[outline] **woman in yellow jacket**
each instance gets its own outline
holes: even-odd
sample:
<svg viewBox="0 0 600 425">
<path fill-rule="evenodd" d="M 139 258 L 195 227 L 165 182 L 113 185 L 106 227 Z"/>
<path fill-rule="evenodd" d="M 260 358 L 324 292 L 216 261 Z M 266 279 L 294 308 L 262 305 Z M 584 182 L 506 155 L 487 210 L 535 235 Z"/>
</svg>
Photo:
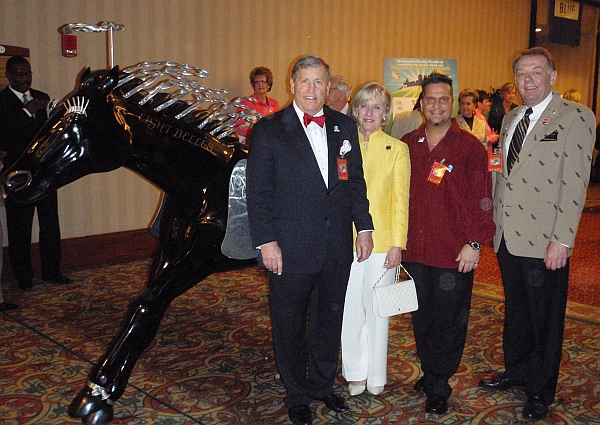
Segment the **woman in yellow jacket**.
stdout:
<svg viewBox="0 0 600 425">
<path fill-rule="evenodd" d="M 374 247 L 370 258 L 359 263 L 355 260 L 352 265 L 345 302 L 342 332 L 342 373 L 347 381 L 350 395 L 360 395 L 365 389 L 373 395 L 378 395 L 383 391 L 386 381 L 389 318 L 381 318 L 373 312 L 373 285 L 381 278 L 379 285 L 392 283 L 395 276 L 395 268 L 402 260 L 402 251 L 406 246 L 407 235 L 410 170 L 409 150 L 405 143 L 386 134 L 383 130 L 391 119 L 391 94 L 386 87 L 376 82 L 369 82 L 358 89 L 353 98 L 352 111 L 358 123 L 360 146 L 370 208 L 375 230 L 373 234 Z"/>
</svg>

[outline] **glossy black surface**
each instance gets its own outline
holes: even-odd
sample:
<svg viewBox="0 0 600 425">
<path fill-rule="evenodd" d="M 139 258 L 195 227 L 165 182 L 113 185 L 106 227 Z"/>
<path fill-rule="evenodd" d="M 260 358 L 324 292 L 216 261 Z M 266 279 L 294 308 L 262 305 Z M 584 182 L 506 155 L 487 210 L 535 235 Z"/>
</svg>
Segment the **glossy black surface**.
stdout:
<svg viewBox="0 0 600 425">
<path fill-rule="evenodd" d="M 154 257 L 145 291 L 132 302 L 119 330 L 105 352 L 89 373 L 89 382 L 72 401 L 68 414 L 81 418 L 86 423 L 109 423 L 113 417 L 113 403 L 122 396 L 131 373 L 139 357 L 155 337 L 163 315 L 174 299 L 214 272 L 251 264 L 252 260 L 244 262 L 224 257 L 220 248 L 226 229 L 229 179 L 235 163 L 247 156 L 247 152 L 234 135 L 218 139 L 209 132 L 224 123 L 214 118 L 200 130 L 197 124 L 208 116 L 207 111 L 200 110 L 179 119 L 174 116 L 189 105 L 180 101 L 157 113 L 154 106 L 164 101 L 166 95 L 156 96 L 141 107 L 139 101 L 146 94 L 142 91 L 128 98 L 122 96 L 140 82 L 134 80 L 117 88 L 118 80 L 124 76 L 117 68 L 105 70 L 84 73 L 78 90 L 70 97 L 72 101 L 57 108 L 20 158 L 3 174 L 3 183 L 9 195 L 21 202 L 32 202 L 42 197 L 49 188 L 59 188 L 88 174 L 106 172 L 124 166 L 138 173 L 158 186 L 168 195 L 163 206 L 160 223 L 160 246 Z M 75 104 L 84 106 L 68 108 Z"/>
</svg>

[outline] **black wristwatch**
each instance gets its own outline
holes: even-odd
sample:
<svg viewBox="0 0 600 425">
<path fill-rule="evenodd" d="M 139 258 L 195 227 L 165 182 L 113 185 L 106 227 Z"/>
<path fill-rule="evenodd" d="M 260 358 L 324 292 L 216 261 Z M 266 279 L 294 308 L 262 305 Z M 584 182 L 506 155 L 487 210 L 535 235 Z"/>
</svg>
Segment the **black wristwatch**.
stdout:
<svg viewBox="0 0 600 425">
<path fill-rule="evenodd" d="M 472 249 L 475 250 L 480 250 L 481 246 L 479 242 L 473 241 L 467 241 L 466 243 L 471 246 Z"/>
</svg>

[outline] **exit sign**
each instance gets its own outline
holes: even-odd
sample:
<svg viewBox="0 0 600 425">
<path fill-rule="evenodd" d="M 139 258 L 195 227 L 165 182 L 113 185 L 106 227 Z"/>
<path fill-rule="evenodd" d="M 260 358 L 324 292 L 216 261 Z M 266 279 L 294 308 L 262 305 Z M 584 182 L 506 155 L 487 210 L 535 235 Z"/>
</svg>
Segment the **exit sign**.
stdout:
<svg viewBox="0 0 600 425">
<path fill-rule="evenodd" d="M 579 20 L 579 11 L 580 5 L 578 2 L 566 0 L 555 0 L 554 15 L 556 17 L 573 20 Z"/>
</svg>

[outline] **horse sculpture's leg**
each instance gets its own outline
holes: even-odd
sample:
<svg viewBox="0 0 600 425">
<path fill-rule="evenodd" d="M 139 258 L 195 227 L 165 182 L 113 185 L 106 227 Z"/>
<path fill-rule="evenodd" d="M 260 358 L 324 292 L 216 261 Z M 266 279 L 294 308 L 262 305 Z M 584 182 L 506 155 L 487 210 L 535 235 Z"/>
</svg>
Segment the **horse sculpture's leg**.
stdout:
<svg viewBox="0 0 600 425">
<path fill-rule="evenodd" d="M 165 243 L 161 243 L 161 250 L 155 257 L 146 289 L 131 305 L 120 330 L 113 340 L 104 356 L 99 360 L 90 372 L 88 383 L 73 400 L 68 410 L 69 416 L 81 418 L 86 424 L 99 424 L 111 422 L 113 418 L 113 405 L 122 395 L 127 385 L 129 377 L 139 357 L 152 341 L 158 330 L 162 317 L 173 300 L 218 269 L 223 267 L 224 258 L 220 252 L 220 244 L 223 238 L 223 228 L 212 223 L 205 224 L 197 215 L 190 219 L 180 216 L 169 215 L 168 221 L 170 229 L 165 230 L 161 224 L 161 236 L 168 230 L 171 236 L 166 238 Z"/>
</svg>

